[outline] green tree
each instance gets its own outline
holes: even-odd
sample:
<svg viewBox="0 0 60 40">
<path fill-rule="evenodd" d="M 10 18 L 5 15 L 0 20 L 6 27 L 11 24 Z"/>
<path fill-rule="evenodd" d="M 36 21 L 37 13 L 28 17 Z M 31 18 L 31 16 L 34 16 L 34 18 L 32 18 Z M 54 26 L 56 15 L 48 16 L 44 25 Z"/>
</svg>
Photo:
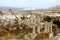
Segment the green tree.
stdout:
<svg viewBox="0 0 60 40">
<path fill-rule="evenodd" d="M 50 22 L 51 21 L 51 17 L 49 16 L 47 16 L 42 19 L 45 21 Z"/>
<path fill-rule="evenodd" d="M 53 22 L 53 24 L 56 24 L 59 29 L 60 27 L 60 21 L 58 19 L 54 19 Z"/>
<path fill-rule="evenodd" d="M 60 25 L 60 21 L 58 19 L 54 19 L 53 23 L 59 25 Z"/>
<path fill-rule="evenodd" d="M 55 35 L 59 32 L 60 32 L 60 30 L 59 31 L 57 30 L 60 29 L 60 25 L 60 23 L 59 19 L 54 19 L 53 22 L 53 24 L 57 25 L 56 26 L 54 30 L 54 33 Z"/>
</svg>

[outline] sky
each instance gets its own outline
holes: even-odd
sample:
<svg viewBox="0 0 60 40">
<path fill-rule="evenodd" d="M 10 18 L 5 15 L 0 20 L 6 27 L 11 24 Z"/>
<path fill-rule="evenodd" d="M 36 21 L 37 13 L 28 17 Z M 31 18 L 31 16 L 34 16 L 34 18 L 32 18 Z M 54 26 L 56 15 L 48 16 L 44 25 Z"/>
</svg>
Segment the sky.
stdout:
<svg viewBox="0 0 60 40">
<path fill-rule="evenodd" d="M 11 7 L 15 7 L 19 8 L 23 7 L 34 8 L 46 8 L 57 5 L 60 5 L 60 0 L 0 0 L 0 6 Z"/>
</svg>

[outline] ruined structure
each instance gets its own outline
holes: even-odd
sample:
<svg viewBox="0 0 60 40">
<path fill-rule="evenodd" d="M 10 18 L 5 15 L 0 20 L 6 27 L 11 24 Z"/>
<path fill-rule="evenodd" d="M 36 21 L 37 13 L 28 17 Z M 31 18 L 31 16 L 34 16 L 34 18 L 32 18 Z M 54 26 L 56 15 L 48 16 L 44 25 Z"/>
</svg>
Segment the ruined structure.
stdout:
<svg viewBox="0 0 60 40">
<path fill-rule="evenodd" d="M 21 30 L 25 28 L 26 28 L 26 30 L 30 29 L 31 28 L 32 29 L 32 32 L 26 33 L 30 35 L 32 39 L 35 39 L 36 36 L 41 33 L 45 33 L 49 34 L 49 38 L 53 37 L 53 33 L 52 28 L 53 24 L 51 20 L 51 22 L 44 21 L 43 19 L 46 15 L 47 16 L 53 17 L 60 16 L 59 12 L 60 14 L 60 11 L 53 10 L 55 11 L 47 10 L 16 10 L 18 11 L 14 10 L 4 10 L 0 11 L 1 16 L 0 14 L 0 18 L 1 22 L 0 20 L 0 26 L 3 26 L 3 28 L 8 28 L 10 30 L 14 29 L 13 30 L 19 29 L 17 30 Z M 1 15 L 1 13 L 2 13 L 2 14 Z M 57 14 L 57 15 L 56 16 L 56 14 Z M 21 24 L 22 24 L 22 25 L 21 26 Z M 24 24 L 24 25 L 23 26 L 23 24 Z M 24 29 L 24 31 L 25 31 L 25 30 Z M 25 35 L 25 34 L 24 33 L 24 35 Z M 31 30 L 30 30 L 30 31 L 31 31 Z"/>
</svg>

